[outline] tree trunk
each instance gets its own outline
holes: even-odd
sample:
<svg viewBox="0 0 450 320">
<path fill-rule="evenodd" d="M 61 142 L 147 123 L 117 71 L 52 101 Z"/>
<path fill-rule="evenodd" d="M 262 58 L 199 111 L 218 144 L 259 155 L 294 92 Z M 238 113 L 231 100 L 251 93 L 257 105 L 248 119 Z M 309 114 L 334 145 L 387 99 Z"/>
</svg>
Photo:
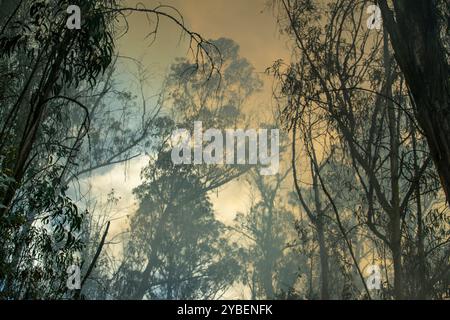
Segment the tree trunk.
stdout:
<svg viewBox="0 0 450 320">
<path fill-rule="evenodd" d="M 399 300 L 403 298 L 402 259 L 401 228 L 401 216 L 402 216 L 400 200 L 400 154 L 399 118 L 391 100 L 393 96 L 392 89 L 393 84 L 391 74 L 392 72 L 391 57 L 388 44 L 388 35 L 385 31 L 384 38 L 384 60 L 385 72 L 387 76 L 386 89 L 386 96 L 390 98 L 386 100 L 387 106 L 387 117 L 389 132 L 389 152 L 391 199 L 391 209 L 388 213 L 389 217 L 390 236 L 390 240 L 394 269 L 394 297 Z"/>
<path fill-rule="evenodd" d="M 394 295 L 397 300 L 403 299 L 403 287 L 402 264 L 402 258 L 401 235 L 401 222 L 400 215 L 394 214 L 391 218 L 391 224 L 390 222 L 391 231 L 391 248 L 394 270 Z"/>
<path fill-rule="evenodd" d="M 329 289 L 329 271 L 328 252 L 325 241 L 325 237 L 323 227 L 319 226 L 317 230 L 318 235 L 319 251 L 320 256 L 321 276 L 321 300 L 330 300 Z"/>
<path fill-rule="evenodd" d="M 450 201 L 450 72 L 444 48 L 441 40 L 438 17 L 437 0 L 394 0 L 394 12 L 389 8 L 386 0 L 378 0 L 382 13 L 385 27 L 389 33 L 398 64 L 403 72 L 411 94 L 416 113 L 416 119 L 427 140 L 434 163 L 439 174 L 442 186 L 449 203 Z"/>
<path fill-rule="evenodd" d="M 427 287 L 426 274 L 426 259 L 424 241 L 423 222 L 421 190 L 420 189 L 420 182 L 416 186 L 415 191 L 417 210 L 417 235 L 417 255 L 419 260 L 416 275 L 417 283 L 418 281 L 416 298 L 422 300 L 426 299 L 425 288 Z M 417 142 L 415 129 L 412 125 L 412 139 L 414 154 L 414 168 L 415 176 L 418 176 L 419 172 L 418 158 L 417 149 Z"/>
<path fill-rule="evenodd" d="M 68 51 L 68 43 L 70 42 L 70 38 L 68 34 L 65 34 L 64 38 L 60 43 L 59 47 L 54 49 L 51 55 L 54 59 L 51 66 L 49 73 L 43 81 L 42 92 L 38 93 L 36 101 L 30 101 L 30 125 L 25 128 L 22 137 L 18 150 L 14 158 L 14 166 L 12 170 L 13 174 L 12 177 L 15 181 L 15 183 L 9 186 L 1 200 L 1 202 L 6 208 L 0 209 L 0 218 L 8 211 L 23 178 L 27 167 L 27 163 L 33 150 L 34 145 L 38 137 L 38 133 L 44 118 L 48 100 L 51 95 L 54 84 L 58 78 L 59 71 Z"/>
<path fill-rule="evenodd" d="M 311 150 L 311 172 L 313 180 L 314 202 L 315 204 L 316 218 L 314 221 L 317 231 L 318 240 L 319 246 L 319 252 L 321 272 L 321 300 L 330 300 L 329 289 L 329 270 L 328 255 L 325 236 L 324 223 L 324 211 L 322 207 L 322 203 L 321 196 L 319 188 L 318 169 L 313 163 L 317 163 L 314 147 L 312 145 Z"/>
</svg>

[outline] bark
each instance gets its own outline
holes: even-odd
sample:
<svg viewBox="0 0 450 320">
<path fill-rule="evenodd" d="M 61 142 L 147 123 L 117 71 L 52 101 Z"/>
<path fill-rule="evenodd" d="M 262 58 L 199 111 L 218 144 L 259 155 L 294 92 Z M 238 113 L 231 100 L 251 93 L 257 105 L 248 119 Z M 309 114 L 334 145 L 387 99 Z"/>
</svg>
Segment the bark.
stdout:
<svg viewBox="0 0 450 320">
<path fill-rule="evenodd" d="M 385 27 L 390 35 L 391 43 L 395 53 L 396 59 L 404 75 L 410 91 L 416 114 L 416 119 L 426 138 L 434 163 L 439 174 L 442 186 L 447 198 L 447 202 L 450 202 L 450 109 L 449 105 L 450 97 L 450 70 L 444 48 L 441 40 L 438 17 L 437 0 L 397 0 L 393 2 L 394 6 L 393 10 L 389 7 L 386 0 L 378 0 L 382 13 Z"/>
</svg>

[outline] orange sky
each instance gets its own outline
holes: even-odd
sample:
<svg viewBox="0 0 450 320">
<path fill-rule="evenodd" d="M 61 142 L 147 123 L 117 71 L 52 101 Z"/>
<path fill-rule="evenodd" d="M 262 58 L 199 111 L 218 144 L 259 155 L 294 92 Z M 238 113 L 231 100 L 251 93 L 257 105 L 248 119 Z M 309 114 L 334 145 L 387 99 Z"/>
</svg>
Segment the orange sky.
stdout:
<svg viewBox="0 0 450 320">
<path fill-rule="evenodd" d="M 180 11 L 188 28 L 200 34 L 206 39 L 216 39 L 224 37 L 234 40 L 240 47 L 240 55 L 249 60 L 265 84 L 262 91 L 252 97 L 250 103 L 246 107 L 247 112 L 258 116 L 261 123 L 272 121 L 274 102 L 272 98 L 272 84 L 273 78 L 264 74 L 265 70 L 273 64 L 277 59 L 289 60 L 290 54 L 287 45 L 287 40 L 280 35 L 273 10 L 268 6 L 269 0 L 163 0 L 161 4 L 175 7 Z M 189 44 L 187 35 L 183 37 L 179 27 L 167 19 L 162 19 L 156 41 L 150 46 L 151 40 L 146 38 L 147 34 L 153 30 L 145 15 L 141 13 L 133 13 L 128 18 L 130 28 L 128 33 L 118 43 L 118 48 L 121 55 L 140 59 L 149 70 L 151 77 L 151 87 L 147 90 L 149 95 L 157 93 L 169 67 L 176 57 L 184 57 L 189 56 L 188 48 Z M 149 8 L 154 8 L 159 2 L 147 0 L 143 2 Z M 126 0 L 125 5 L 129 7 L 135 7 L 139 0 Z"/>
<path fill-rule="evenodd" d="M 201 34 L 206 39 L 216 39 L 222 37 L 231 38 L 241 46 L 241 55 L 249 60 L 255 67 L 258 72 L 262 72 L 276 60 L 282 58 L 287 59 L 289 55 L 285 40 L 281 39 L 276 24 L 276 19 L 272 11 L 267 5 L 267 0 L 164 0 L 161 4 L 174 6 L 182 13 L 186 24 L 190 29 Z M 144 14 L 135 13 L 129 17 L 130 29 L 128 34 L 119 43 L 120 53 L 138 58 L 146 53 L 146 62 L 150 65 L 156 65 L 164 67 L 176 56 L 185 56 L 187 51 L 187 42 L 180 42 L 180 31 L 174 24 L 167 21 L 162 22 L 157 41 L 153 46 L 149 48 L 149 40 L 145 40 L 145 34 L 151 29 Z M 145 5 L 150 8 L 155 6 L 159 2 L 146 0 Z M 140 1 L 127 0 L 126 5 L 132 7 Z"/>
</svg>

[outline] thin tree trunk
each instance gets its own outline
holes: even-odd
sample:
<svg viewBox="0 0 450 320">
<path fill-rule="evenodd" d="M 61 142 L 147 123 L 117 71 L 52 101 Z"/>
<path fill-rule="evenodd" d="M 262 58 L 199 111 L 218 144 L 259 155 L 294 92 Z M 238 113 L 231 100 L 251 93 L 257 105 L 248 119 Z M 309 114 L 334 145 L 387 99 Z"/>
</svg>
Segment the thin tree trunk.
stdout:
<svg viewBox="0 0 450 320">
<path fill-rule="evenodd" d="M 316 216 L 314 216 L 312 211 L 304 200 L 300 187 L 298 183 L 296 160 L 296 147 L 295 145 L 296 141 L 297 123 L 299 115 L 297 114 L 293 127 L 292 158 L 293 178 L 296 191 L 303 208 L 306 212 L 308 217 L 312 224 L 316 227 L 319 246 L 320 271 L 321 273 L 321 300 L 330 300 L 329 287 L 329 260 L 325 237 L 324 223 L 323 218 L 324 214 L 321 205 L 318 177 L 315 173 L 314 167 L 312 163 L 315 160 L 311 159 L 311 173 L 313 178 L 314 198 Z"/>
<path fill-rule="evenodd" d="M 392 72 L 391 57 L 389 52 L 388 35 L 386 31 L 384 33 L 384 66 L 387 80 L 386 87 L 387 119 L 388 117 L 389 139 L 390 178 L 391 196 L 391 212 L 389 213 L 390 241 L 393 258 L 394 272 L 394 294 L 397 299 L 402 299 L 403 293 L 402 282 L 402 256 L 401 233 L 401 228 L 400 191 L 400 181 L 399 146 L 400 144 L 398 126 L 399 118 L 398 118 L 392 102 L 392 77 L 390 76 Z"/>
<path fill-rule="evenodd" d="M 418 289 L 417 298 L 422 300 L 426 298 L 425 290 L 426 286 L 426 267 L 424 243 L 423 221 L 422 214 L 422 205 L 420 187 L 420 183 L 417 183 L 415 190 L 416 201 L 417 209 L 417 240 L 418 260 L 419 258 L 417 273 L 416 277 L 418 281 Z M 414 168 L 415 176 L 418 176 L 419 172 L 417 148 L 416 130 L 412 125 L 412 136 L 414 163 Z"/>
<path fill-rule="evenodd" d="M 329 271 L 328 252 L 327 247 L 325 241 L 325 236 L 324 231 L 321 225 L 317 230 L 318 235 L 319 251 L 320 255 L 321 275 L 321 300 L 330 300 L 329 287 Z"/>
</svg>

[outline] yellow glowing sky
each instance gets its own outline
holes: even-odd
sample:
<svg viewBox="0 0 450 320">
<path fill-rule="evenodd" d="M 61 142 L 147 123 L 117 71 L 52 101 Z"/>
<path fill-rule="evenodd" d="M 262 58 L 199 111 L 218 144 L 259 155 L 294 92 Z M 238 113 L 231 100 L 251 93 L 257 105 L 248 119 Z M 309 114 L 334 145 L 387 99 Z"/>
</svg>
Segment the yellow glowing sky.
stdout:
<svg viewBox="0 0 450 320">
<path fill-rule="evenodd" d="M 189 29 L 199 33 L 206 39 L 214 39 L 225 37 L 232 39 L 240 45 L 241 55 L 249 60 L 255 67 L 257 71 L 262 72 L 276 60 L 282 58 L 289 58 L 289 52 L 286 46 L 286 41 L 281 38 L 278 31 L 274 15 L 266 0 L 163 0 L 161 4 L 173 6 L 181 12 Z M 149 48 L 149 41 L 144 38 L 150 27 L 144 14 L 134 13 L 129 17 L 130 27 L 129 34 L 120 41 L 119 46 L 120 53 L 139 58 L 146 50 L 147 54 L 145 61 L 152 65 L 157 64 L 162 65 L 168 63 L 175 56 L 186 56 L 187 42 L 179 42 L 180 36 L 180 30 L 173 24 L 163 20 L 156 44 Z M 147 0 L 142 2 L 150 9 L 159 3 Z M 139 1 L 127 0 L 124 5 L 134 7 Z"/>
<path fill-rule="evenodd" d="M 240 55 L 250 61 L 259 75 L 264 81 L 264 90 L 253 97 L 252 103 L 248 112 L 259 113 L 262 122 L 262 114 L 267 119 L 271 117 L 273 108 L 272 93 L 272 78 L 264 74 L 265 70 L 272 65 L 275 60 L 282 59 L 288 62 L 290 55 L 286 39 L 281 38 L 273 11 L 268 4 L 268 0 L 163 0 L 161 4 L 174 7 L 181 12 L 186 26 L 191 30 L 200 34 L 206 39 L 217 39 L 223 37 L 233 39 L 240 47 Z M 179 27 L 167 19 L 162 18 L 155 43 L 150 46 L 151 40 L 145 37 L 153 29 L 154 25 L 150 25 L 145 14 L 139 13 L 132 13 L 128 18 L 130 28 L 128 34 L 118 41 L 118 49 L 121 55 L 140 59 L 148 69 L 152 77 L 152 88 L 156 91 L 166 74 L 169 67 L 176 57 L 189 57 L 189 44 L 188 37 L 182 34 Z M 154 8 L 159 2 L 145 0 L 143 3 L 149 8 Z M 128 0 L 123 4 L 128 7 L 135 7 L 140 1 Z"/>
</svg>

